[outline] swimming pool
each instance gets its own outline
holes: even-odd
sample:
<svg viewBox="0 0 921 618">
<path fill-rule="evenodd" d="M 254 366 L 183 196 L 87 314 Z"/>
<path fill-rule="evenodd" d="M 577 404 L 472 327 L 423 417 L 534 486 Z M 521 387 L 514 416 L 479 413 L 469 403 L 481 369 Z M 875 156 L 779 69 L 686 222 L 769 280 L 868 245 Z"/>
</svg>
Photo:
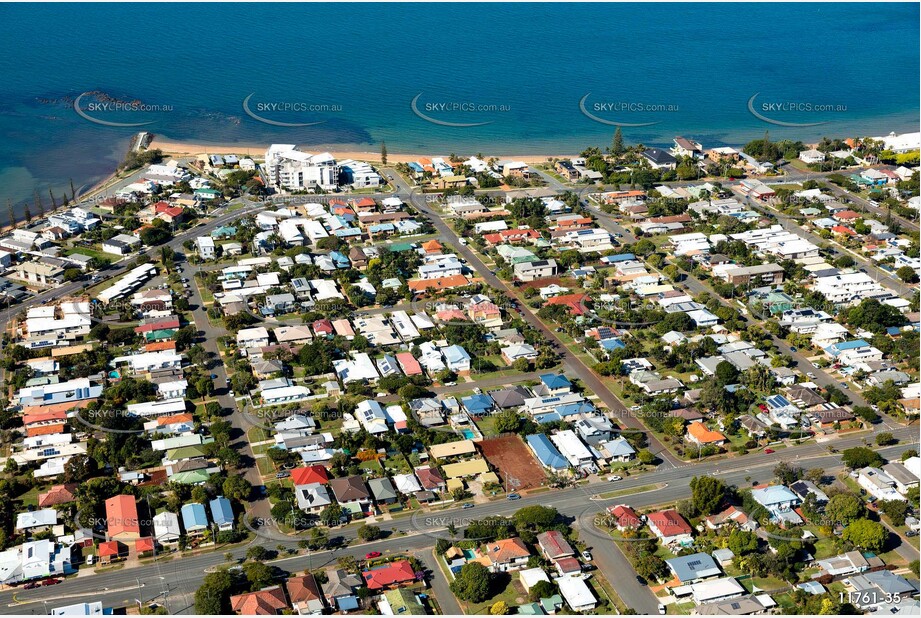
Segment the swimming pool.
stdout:
<svg viewBox="0 0 921 618">
<path fill-rule="evenodd" d="M 460 429 L 460 434 L 466 439 L 471 440 L 476 438 L 476 436 L 475 432 L 470 429 L 462 429 L 461 431 Z"/>
</svg>

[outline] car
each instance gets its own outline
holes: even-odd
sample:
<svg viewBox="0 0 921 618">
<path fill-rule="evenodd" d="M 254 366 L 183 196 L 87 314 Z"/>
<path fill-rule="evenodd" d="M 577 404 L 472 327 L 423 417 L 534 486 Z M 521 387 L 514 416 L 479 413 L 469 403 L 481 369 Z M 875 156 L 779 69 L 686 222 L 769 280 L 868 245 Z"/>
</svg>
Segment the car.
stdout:
<svg viewBox="0 0 921 618">
<path fill-rule="evenodd" d="M 275 474 L 276 478 L 279 479 L 286 478 L 290 476 L 290 472 L 288 471 L 281 471 Z"/>
<path fill-rule="evenodd" d="M 467 502 L 469 503 L 465 503 L 462 505 L 462 509 L 469 509 L 474 508 L 474 505 L 475 504 Z"/>
<path fill-rule="evenodd" d="M 516 493 L 512 493 L 507 496 L 507 500 L 519 500 L 521 496 L 520 495 Z"/>
<path fill-rule="evenodd" d="M 606 479 L 610 482 L 614 482 L 622 480 L 622 477 L 618 475 L 611 475 Z"/>
<path fill-rule="evenodd" d="M 29 590 L 37 588 L 41 585 L 35 582 L 29 582 L 31 583 L 27 583 L 24 587 L 24 589 Z"/>
<path fill-rule="evenodd" d="M 593 558 L 591 553 L 587 550 L 586 550 L 581 553 L 583 559 L 587 561 L 591 561 Z"/>
<path fill-rule="evenodd" d="M 45 578 L 47 579 L 43 580 L 41 585 L 46 586 L 48 586 L 57 584 L 61 583 L 62 579 L 50 578 Z"/>
<path fill-rule="evenodd" d="M 839 385 L 842 389 L 848 389 L 848 385 L 846 383 L 842 382 L 840 382 Z"/>
<path fill-rule="evenodd" d="M 382 555 L 381 552 L 377 551 L 368 552 L 365 556 L 366 559 L 371 559 L 380 557 Z"/>
<path fill-rule="evenodd" d="M 211 374 L 211 379 L 217 379 L 217 374 Z"/>
<path fill-rule="evenodd" d="M 235 395 L 234 391 L 229 391 L 228 394 L 231 397 L 235 397 Z"/>
<path fill-rule="evenodd" d="M 456 382 L 448 382 L 443 384 L 443 386 L 447 387 L 451 387 L 456 386 Z"/>
<path fill-rule="evenodd" d="M 765 448 L 764 451 L 765 454 L 771 454 L 775 453 L 775 450 L 770 448 Z"/>
<path fill-rule="evenodd" d="M 86 561 L 86 565 L 90 565 L 94 564 L 95 558 L 95 554 L 91 554 L 87 556 Z"/>
<path fill-rule="evenodd" d="M 791 352 L 797 352 L 797 348 L 793 346 L 791 346 L 790 349 Z"/>
<path fill-rule="evenodd" d="M 807 372 L 806 376 L 812 379 L 815 379 L 816 375 L 812 372 Z"/>
<path fill-rule="evenodd" d="M 812 362 L 814 363 L 811 363 L 814 368 L 819 368 L 819 367 L 818 363 Z"/>
<path fill-rule="evenodd" d="M 919 531 L 915 530 L 907 530 L 905 534 L 906 537 L 914 537 L 919 535 Z"/>
<path fill-rule="evenodd" d="M 666 614 L 667 613 L 667 609 L 665 604 L 658 604 L 658 613 L 662 615 Z"/>
</svg>

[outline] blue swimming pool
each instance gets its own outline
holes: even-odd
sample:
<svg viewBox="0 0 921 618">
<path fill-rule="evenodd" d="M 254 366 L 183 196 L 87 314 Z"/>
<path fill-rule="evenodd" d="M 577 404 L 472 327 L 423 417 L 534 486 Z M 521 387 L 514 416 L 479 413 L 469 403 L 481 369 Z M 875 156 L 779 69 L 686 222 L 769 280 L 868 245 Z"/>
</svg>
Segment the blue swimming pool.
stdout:
<svg viewBox="0 0 921 618">
<path fill-rule="evenodd" d="M 462 429 L 460 432 L 462 436 L 466 439 L 471 440 L 476 438 L 476 436 L 475 432 L 470 429 Z"/>
</svg>

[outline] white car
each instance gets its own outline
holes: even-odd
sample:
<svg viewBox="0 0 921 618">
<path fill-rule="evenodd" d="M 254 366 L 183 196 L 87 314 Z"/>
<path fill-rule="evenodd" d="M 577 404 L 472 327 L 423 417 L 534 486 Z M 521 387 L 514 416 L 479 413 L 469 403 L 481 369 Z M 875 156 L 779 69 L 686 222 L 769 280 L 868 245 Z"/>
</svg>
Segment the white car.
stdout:
<svg viewBox="0 0 921 618">
<path fill-rule="evenodd" d="M 614 482 L 622 480 L 622 477 L 618 475 L 611 475 L 606 479 L 610 482 Z"/>
</svg>

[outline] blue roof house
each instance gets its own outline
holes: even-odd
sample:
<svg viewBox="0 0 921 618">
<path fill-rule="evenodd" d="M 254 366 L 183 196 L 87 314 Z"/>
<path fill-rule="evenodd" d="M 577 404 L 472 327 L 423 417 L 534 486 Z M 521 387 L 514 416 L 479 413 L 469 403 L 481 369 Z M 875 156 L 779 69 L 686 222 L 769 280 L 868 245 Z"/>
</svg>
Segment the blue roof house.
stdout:
<svg viewBox="0 0 921 618">
<path fill-rule="evenodd" d="M 208 520 L 204 505 L 199 503 L 190 503 L 182 506 L 181 513 L 183 524 L 187 534 L 191 535 L 200 533 L 206 530 L 208 526 Z"/>
<path fill-rule="evenodd" d="M 540 462 L 544 466 L 552 471 L 561 471 L 569 469 L 569 463 L 549 440 L 545 434 L 531 434 L 526 437 L 526 441 Z"/>
<path fill-rule="evenodd" d="M 540 376 L 540 381 L 550 394 L 556 395 L 571 392 L 572 384 L 568 378 L 561 374 L 545 374 Z"/>
<path fill-rule="evenodd" d="M 481 416 L 489 412 L 494 406 L 492 398 L 484 394 L 475 394 L 461 399 L 463 405 L 471 415 L 477 416 Z"/>
<path fill-rule="evenodd" d="M 861 349 L 865 347 L 869 347 L 868 343 L 861 339 L 836 343 L 829 346 L 824 350 L 833 357 L 837 357 L 843 352 L 851 350 Z"/>
<path fill-rule="evenodd" d="M 213 521 L 218 527 L 219 531 L 232 530 L 234 523 L 234 516 L 231 504 L 229 500 L 222 496 L 218 496 L 209 502 Z"/>
</svg>

